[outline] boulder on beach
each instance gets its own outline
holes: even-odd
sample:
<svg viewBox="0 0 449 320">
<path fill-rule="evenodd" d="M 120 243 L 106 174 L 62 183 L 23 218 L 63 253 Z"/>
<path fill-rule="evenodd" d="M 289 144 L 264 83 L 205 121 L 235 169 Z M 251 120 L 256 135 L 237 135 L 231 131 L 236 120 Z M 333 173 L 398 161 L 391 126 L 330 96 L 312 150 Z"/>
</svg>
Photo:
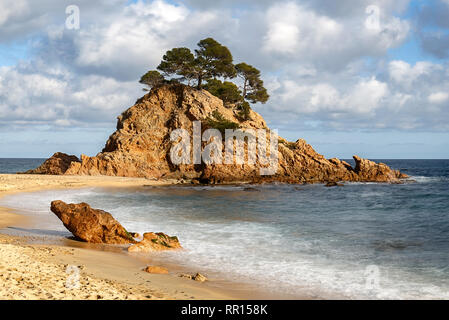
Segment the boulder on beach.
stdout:
<svg viewBox="0 0 449 320">
<path fill-rule="evenodd" d="M 167 269 L 162 267 L 156 266 L 152 266 L 150 265 L 145 268 L 145 272 L 153 274 L 167 274 L 169 273 Z"/>
<path fill-rule="evenodd" d="M 178 249 L 182 248 L 177 237 L 175 236 L 169 236 L 163 233 L 157 233 L 149 232 L 143 234 L 143 240 L 129 247 L 128 250 L 130 252 L 148 252 L 157 251 Z"/>
<path fill-rule="evenodd" d="M 118 221 L 113 218 L 111 214 L 102 210 L 91 208 L 87 203 L 73 204 L 68 204 L 62 201 L 58 200 L 51 203 L 51 210 L 63 223 L 66 228 L 77 238 L 90 243 L 124 244 L 137 243 L 133 238 Z"/>
</svg>

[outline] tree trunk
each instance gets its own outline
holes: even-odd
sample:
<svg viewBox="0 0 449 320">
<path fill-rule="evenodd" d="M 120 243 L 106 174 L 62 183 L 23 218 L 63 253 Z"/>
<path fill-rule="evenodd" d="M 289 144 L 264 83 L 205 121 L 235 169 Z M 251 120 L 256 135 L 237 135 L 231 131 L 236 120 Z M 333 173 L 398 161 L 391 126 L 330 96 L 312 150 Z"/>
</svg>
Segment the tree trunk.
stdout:
<svg viewBox="0 0 449 320">
<path fill-rule="evenodd" d="M 201 74 L 198 78 L 197 89 L 201 89 L 202 85 L 202 76 Z"/>
<path fill-rule="evenodd" d="M 242 94 L 244 99 L 246 99 L 247 89 L 247 78 L 245 78 L 243 88 L 243 94 Z"/>
</svg>

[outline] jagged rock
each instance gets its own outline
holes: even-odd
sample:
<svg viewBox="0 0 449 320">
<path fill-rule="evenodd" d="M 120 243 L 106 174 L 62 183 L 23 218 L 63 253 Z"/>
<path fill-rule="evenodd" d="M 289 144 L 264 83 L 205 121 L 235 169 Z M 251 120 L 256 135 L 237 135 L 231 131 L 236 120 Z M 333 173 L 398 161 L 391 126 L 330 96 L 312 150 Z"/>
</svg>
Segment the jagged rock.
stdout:
<svg viewBox="0 0 449 320">
<path fill-rule="evenodd" d="M 192 279 L 199 282 L 204 282 L 208 280 L 207 277 L 199 273 L 197 273 Z"/>
<path fill-rule="evenodd" d="M 196 281 L 200 282 L 204 282 L 208 280 L 209 279 L 205 276 L 199 273 L 194 274 L 196 275 L 184 274 L 185 273 L 181 274 L 180 273 L 179 277 L 185 278 Z"/>
<path fill-rule="evenodd" d="M 409 177 L 399 171 L 390 169 L 386 164 L 380 163 L 376 163 L 367 159 L 363 159 L 357 156 L 353 156 L 356 163 L 355 170 L 360 180 L 360 181 L 373 182 L 394 182 L 399 179 Z"/>
<path fill-rule="evenodd" d="M 57 200 L 51 203 L 51 210 L 63 223 L 66 228 L 77 238 L 87 242 L 94 243 L 121 244 L 135 243 L 136 242 L 128 232 L 113 218 L 111 214 L 102 210 L 91 208 L 87 203 L 73 204 L 66 204 L 65 202 Z"/>
<path fill-rule="evenodd" d="M 169 236 L 163 233 L 155 233 L 149 232 L 143 234 L 143 240 L 135 244 L 130 246 L 128 249 L 129 252 L 148 252 L 157 251 L 178 249 L 182 248 L 177 237 L 175 236 Z"/>
<path fill-rule="evenodd" d="M 133 232 L 129 232 L 130 235 L 135 239 L 141 238 L 141 235 L 138 233 Z"/>
<path fill-rule="evenodd" d="M 153 274 L 168 274 L 168 270 L 165 268 L 157 266 L 148 266 L 145 268 L 145 272 Z"/>
<path fill-rule="evenodd" d="M 65 174 L 65 173 L 72 163 L 79 163 L 80 161 L 77 156 L 72 155 L 68 155 L 64 153 L 57 152 L 50 158 L 45 161 L 42 165 L 35 169 L 24 172 L 24 174 L 42 174 L 57 175 L 61 175 Z"/>
<path fill-rule="evenodd" d="M 354 156 L 356 163 L 355 169 L 346 162 L 335 158 L 327 159 L 320 155 L 302 138 L 293 143 L 279 137 L 278 155 L 279 159 L 276 174 L 269 176 L 260 176 L 260 161 L 258 157 L 255 164 L 217 164 L 207 165 L 203 163 L 199 165 L 190 164 L 174 165 L 170 159 L 170 150 L 173 144 L 170 140 L 170 133 L 176 129 L 186 129 L 192 136 L 193 128 L 193 121 L 201 121 L 204 129 L 217 112 L 226 120 L 238 124 L 241 128 L 258 129 L 268 129 L 264 119 L 251 109 L 250 120 L 240 122 L 237 109 L 224 106 L 222 101 L 205 90 L 199 90 L 185 85 L 177 84 L 154 88 L 118 117 L 117 131 L 110 136 L 103 150 L 96 157 L 81 156 L 81 162 L 73 161 L 67 170 L 60 170 L 66 174 L 81 175 L 102 175 L 136 177 L 144 177 L 154 179 L 176 179 L 180 181 L 190 181 L 194 184 L 243 182 L 258 183 L 277 181 L 291 183 L 312 183 L 332 181 L 357 181 L 398 182 L 407 176 L 386 166 Z"/>
</svg>

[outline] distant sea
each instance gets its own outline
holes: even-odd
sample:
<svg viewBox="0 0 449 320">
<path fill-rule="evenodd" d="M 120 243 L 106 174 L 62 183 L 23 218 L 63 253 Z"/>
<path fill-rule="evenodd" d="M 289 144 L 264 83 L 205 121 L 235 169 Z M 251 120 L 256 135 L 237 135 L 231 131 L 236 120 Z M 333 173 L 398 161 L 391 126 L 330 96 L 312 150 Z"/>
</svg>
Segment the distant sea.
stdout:
<svg viewBox="0 0 449 320">
<path fill-rule="evenodd" d="M 24 172 L 31 169 L 34 169 L 42 164 L 46 159 L 38 158 L 0 158 L 0 173 L 11 173 Z"/>
<path fill-rule="evenodd" d="M 449 299 L 449 160 L 379 160 L 410 175 L 417 182 L 398 185 L 370 183 L 346 183 L 341 187 L 328 188 L 323 185 L 288 185 L 276 184 L 260 186 L 195 186 L 149 187 L 134 189 L 103 189 L 93 188 L 74 191 L 66 190 L 13 195 L 1 199 L 0 204 L 29 212 L 42 218 L 42 225 L 35 227 L 45 233 L 66 236 L 70 235 L 49 210 L 50 201 L 56 199 L 72 202 L 88 202 L 94 207 L 109 211 L 129 230 L 134 232 L 159 231 L 178 236 L 186 251 L 160 253 L 161 258 L 222 279 L 249 283 L 262 290 L 295 294 L 307 292 L 313 296 L 380 299 Z M 1 172 L 13 172 L 36 167 L 26 160 L 20 165 L 0 160 Z"/>
</svg>

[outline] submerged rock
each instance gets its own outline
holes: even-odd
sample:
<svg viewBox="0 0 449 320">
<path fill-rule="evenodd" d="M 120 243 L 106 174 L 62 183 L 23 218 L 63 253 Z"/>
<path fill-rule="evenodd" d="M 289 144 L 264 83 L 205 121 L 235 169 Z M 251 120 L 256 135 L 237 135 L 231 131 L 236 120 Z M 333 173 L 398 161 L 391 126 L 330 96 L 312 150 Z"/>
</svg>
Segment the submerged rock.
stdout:
<svg viewBox="0 0 449 320">
<path fill-rule="evenodd" d="M 178 249 L 182 248 L 177 237 L 175 236 L 169 236 L 163 233 L 157 233 L 149 232 L 143 234 L 143 240 L 129 247 L 128 250 L 130 252 L 148 252 L 157 251 Z"/>
<path fill-rule="evenodd" d="M 66 228 L 77 238 L 90 243 L 124 244 L 132 243 L 136 242 L 120 223 L 113 218 L 111 214 L 102 210 L 91 208 L 87 203 L 73 204 L 67 204 L 60 200 L 51 202 L 51 210 L 63 223 Z"/>
<path fill-rule="evenodd" d="M 324 183 L 328 181 L 359 181 L 382 182 L 398 182 L 407 176 L 387 166 L 354 156 L 356 164 L 355 168 L 346 162 L 335 158 L 328 159 L 317 153 L 303 138 L 291 143 L 279 137 L 277 170 L 274 175 L 260 176 L 260 168 L 263 167 L 258 156 L 254 164 L 184 164 L 176 165 L 171 162 L 170 151 L 174 143 L 169 138 L 174 129 L 186 129 L 192 138 L 193 128 L 193 121 L 201 121 L 203 129 L 207 127 L 211 119 L 232 123 L 242 129 L 261 129 L 268 130 L 265 120 L 257 113 L 251 110 L 248 120 L 242 122 L 238 115 L 240 111 L 235 107 L 224 107 L 223 101 L 204 90 L 200 90 L 184 85 L 166 85 L 154 88 L 118 117 L 117 130 L 109 138 L 103 150 L 96 157 L 81 156 L 81 161 L 72 161 L 67 170 L 65 161 L 60 170 L 41 168 L 40 173 L 84 175 L 102 175 L 132 177 L 144 177 L 152 179 L 176 179 L 190 181 L 194 184 L 213 184 L 239 182 L 261 183 L 268 182 L 305 183 Z"/>
</svg>

